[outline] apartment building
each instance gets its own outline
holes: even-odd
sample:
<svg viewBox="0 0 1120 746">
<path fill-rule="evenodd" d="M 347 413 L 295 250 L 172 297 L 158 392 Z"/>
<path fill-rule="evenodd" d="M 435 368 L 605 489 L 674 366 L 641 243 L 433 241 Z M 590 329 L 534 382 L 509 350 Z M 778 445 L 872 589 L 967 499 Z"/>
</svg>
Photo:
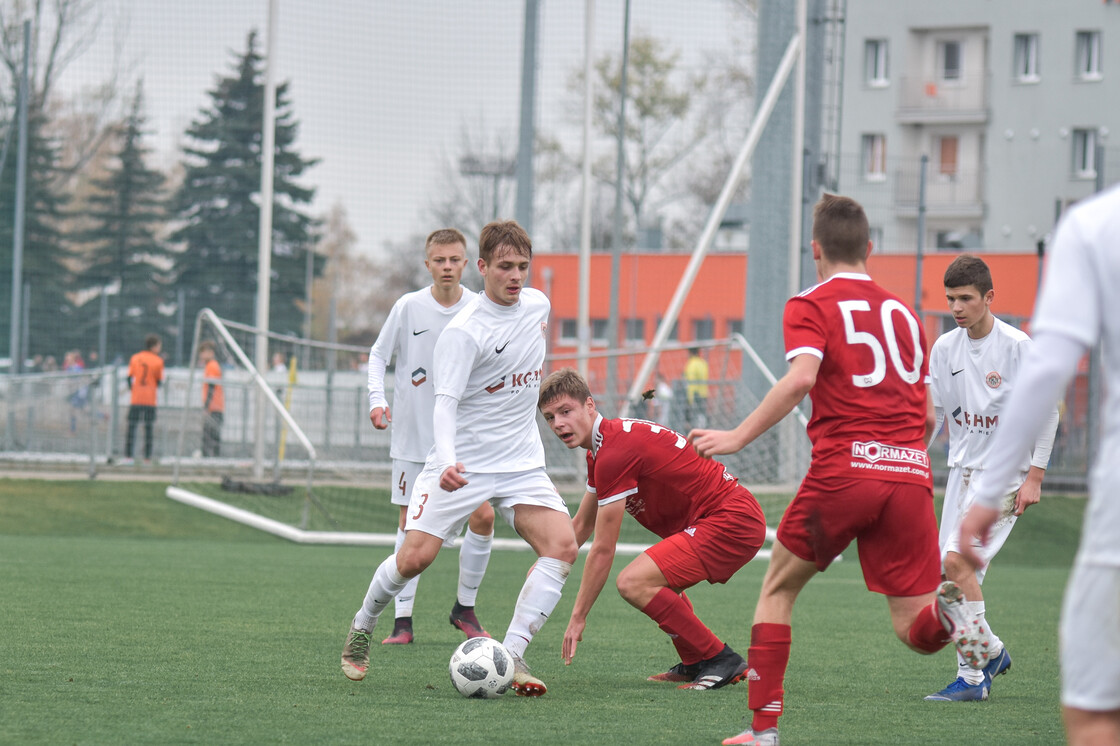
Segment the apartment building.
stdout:
<svg viewBox="0 0 1120 746">
<path fill-rule="evenodd" d="M 1106 184 L 1120 181 L 1120 3 L 1097 0 L 943 0 L 937 4 L 906 0 L 847 0 L 846 4 L 837 188 L 865 204 L 880 253 L 913 253 L 918 245 L 921 156 L 928 158 L 924 183 L 924 251 L 1030 252 L 1051 231 L 1061 209 Z"/>
</svg>

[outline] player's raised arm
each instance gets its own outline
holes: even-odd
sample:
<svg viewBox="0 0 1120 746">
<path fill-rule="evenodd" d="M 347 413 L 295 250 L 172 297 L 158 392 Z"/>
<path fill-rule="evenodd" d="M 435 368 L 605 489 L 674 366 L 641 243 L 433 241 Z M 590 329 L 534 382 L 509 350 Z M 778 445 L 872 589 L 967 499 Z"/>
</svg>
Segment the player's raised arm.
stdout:
<svg viewBox="0 0 1120 746">
<path fill-rule="evenodd" d="M 753 411 L 734 429 L 729 431 L 692 429 L 687 438 L 699 455 L 706 457 L 737 452 L 779 422 L 795 408 L 809 392 L 815 383 L 821 360 L 813 354 L 801 354 L 794 358 L 787 373 L 771 388 L 757 408 Z"/>
</svg>

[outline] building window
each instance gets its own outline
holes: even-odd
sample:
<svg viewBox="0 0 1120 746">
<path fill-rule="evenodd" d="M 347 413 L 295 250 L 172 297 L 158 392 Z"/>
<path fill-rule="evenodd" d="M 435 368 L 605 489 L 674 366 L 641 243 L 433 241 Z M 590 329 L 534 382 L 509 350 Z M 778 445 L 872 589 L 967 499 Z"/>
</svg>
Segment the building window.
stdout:
<svg viewBox="0 0 1120 746">
<path fill-rule="evenodd" d="M 714 321 L 710 318 L 700 318 L 692 320 L 692 339 L 695 341 L 704 341 L 714 339 Z"/>
<path fill-rule="evenodd" d="M 744 335 L 744 319 L 729 319 L 727 322 L 727 330 L 728 336 L 739 335 Z"/>
<path fill-rule="evenodd" d="M 1028 34 L 1016 34 L 1014 38 L 1014 78 L 1020 82 L 1036 82 L 1040 79 L 1039 68 L 1039 36 L 1036 32 Z"/>
<path fill-rule="evenodd" d="M 1073 177 L 1078 178 L 1096 178 L 1096 129 L 1074 129 L 1072 135 L 1073 159 Z"/>
<path fill-rule="evenodd" d="M 599 346 L 608 346 L 608 319 L 597 318 L 599 319 L 591 319 L 591 344 Z"/>
<path fill-rule="evenodd" d="M 1101 36 L 1099 31 L 1078 31 L 1076 35 L 1076 73 L 1078 78 L 1092 80 L 1100 78 L 1102 73 L 1101 68 Z"/>
<path fill-rule="evenodd" d="M 864 134 L 862 138 L 862 159 L 864 178 L 869 181 L 881 181 L 886 179 L 886 155 L 885 134 Z"/>
<path fill-rule="evenodd" d="M 888 40 L 878 39 L 876 40 L 866 40 L 865 45 L 865 82 L 871 87 L 880 87 L 887 86 L 889 82 L 888 55 Z"/>
<path fill-rule="evenodd" d="M 883 228 L 880 226 L 869 226 L 869 239 L 872 245 L 872 250 L 875 252 L 881 252 L 883 239 Z"/>
<path fill-rule="evenodd" d="M 578 323 L 576 319 L 560 319 L 560 328 L 558 344 L 571 345 L 578 345 Z"/>
<path fill-rule="evenodd" d="M 643 346 L 645 343 L 645 319 L 639 318 L 625 319 L 625 342 L 627 346 Z"/>
<path fill-rule="evenodd" d="M 679 319 L 678 321 L 674 321 L 667 337 L 667 341 L 679 341 Z M 658 328 L 659 328 L 663 320 L 662 318 L 658 318 Z"/>
<path fill-rule="evenodd" d="M 962 43 L 958 41 L 943 41 L 938 44 L 938 74 L 941 81 L 946 82 L 959 82 L 962 78 Z"/>
<path fill-rule="evenodd" d="M 938 154 L 938 172 L 941 176 L 950 177 L 956 176 L 958 169 L 959 138 L 956 136 L 944 136 L 937 138 Z"/>
</svg>

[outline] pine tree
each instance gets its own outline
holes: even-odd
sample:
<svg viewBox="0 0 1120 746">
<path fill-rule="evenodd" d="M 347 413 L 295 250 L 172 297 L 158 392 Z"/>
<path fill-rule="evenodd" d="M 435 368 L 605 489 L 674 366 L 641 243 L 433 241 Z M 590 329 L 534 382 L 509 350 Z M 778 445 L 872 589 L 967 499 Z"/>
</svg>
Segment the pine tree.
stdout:
<svg viewBox="0 0 1120 746">
<path fill-rule="evenodd" d="M 146 161 L 151 151 L 144 143 L 146 119 L 144 115 L 142 86 L 137 86 L 129 114 L 112 132 L 114 143 L 110 169 L 105 175 L 90 182 L 96 191 L 89 199 L 87 212 L 94 225 L 82 238 L 90 246 L 86 253 L 87 265 L 78 282 L 87 287 L 117 286 L 118 292 L 107 297 L 109 310 L 108 358 L 130 355 L 145 334 L 155 331 L 165 335 L 171 332 L 170 318 L 160 313 L 160 304 L 168 308 L 175 297 L 169 286 L 171 254 L 158 236 L 166 220 L 164 187 L 165 179 L 161 173 L 148 167 Z M 86 305 L 99 302 L 95 299 Z"/>
<path fill-rule="evenodd" d="M 182 226 L 171 238 L 181 246 L 175 257 L 175 283 L 185 290 L 187 319 L 193 319 L 202 307 L 211 307 L 222 317 L 245 323 L 255 323 L 264 90 L 261 57 L 258 53 L 256 32 L 249 33 L 245 54 L 238 56 L 233 76 L 221 78 L 209 94 L 211 102 L 185 132 L 192 143 L 185 148 L 184 179 L 173 201 L 173 209 Z M 277 86 L 270 314 L 271 329 L 296 335 L 301 330 L 307 253 L 314 244 L 315 221 L 296 207 L 311 202 L 315 191 L 295 182 L 316 161 L 302 158 L 293 148 L 298 129 L 284 83 Z M 315 261 L 315 275 L 322 273 L 322 258 Z"/>
<path fill-rule="evenodd" d="M 45 134 L 46 120 L 42 109 L 33 98 L 28 112 L 27 171 L 24 222 L 25 229 L 22 258 L 22 305 L 28 320 L 27 335 L 22 339 L 26 354 L 58 355 L 81 340 L 81 330 L 77 327 L 75 311 L 66 293 L 73 288 L 72 255 L 57 226 L 65 208 L 66 198 L 56 187 L 59 178 L 57 144 Z M 17 174 L 18 120 L 12 119 L 4 128 L 6 136 L 10 127 L 10 140 L 0 176 L 0 267 L 5 268 L 0 274 L 0 299 L 0 348 L 6 356 L 10 349 L 10 323 L 14 225 Z"/>
</svg>

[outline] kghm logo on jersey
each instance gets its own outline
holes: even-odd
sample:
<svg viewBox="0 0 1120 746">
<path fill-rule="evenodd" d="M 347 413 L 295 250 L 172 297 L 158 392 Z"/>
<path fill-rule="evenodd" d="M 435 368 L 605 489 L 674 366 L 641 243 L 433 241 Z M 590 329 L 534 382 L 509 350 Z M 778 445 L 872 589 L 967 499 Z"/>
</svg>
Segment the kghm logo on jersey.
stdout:
<svg viewBox="0 0 1120 746">
<path fill-rule="evenodd" d="M 852 443 L 851 453 L 853 458 L 861 459 L 869 463 L 877 463 L 881 461 L 901 463 L 929 467 L 929 456 L 924 450 L 887 445 L 876 442 L 857 442 Z"/>
<path fill-rule="evenodd" d="M 414 387 L 418 387 L 425 383 L 427 379 L 426 370 L 421 366 L 411 373 L 411 382 Z"/>
<path fill-rule="evenodd" d="M 997 371 L 993 371 L 986 374 L 985 378 L 985 382 L 988 387 L 995 389 L 1001 385 L 1002 381 L 1001 375 Z"/>
</svg>

